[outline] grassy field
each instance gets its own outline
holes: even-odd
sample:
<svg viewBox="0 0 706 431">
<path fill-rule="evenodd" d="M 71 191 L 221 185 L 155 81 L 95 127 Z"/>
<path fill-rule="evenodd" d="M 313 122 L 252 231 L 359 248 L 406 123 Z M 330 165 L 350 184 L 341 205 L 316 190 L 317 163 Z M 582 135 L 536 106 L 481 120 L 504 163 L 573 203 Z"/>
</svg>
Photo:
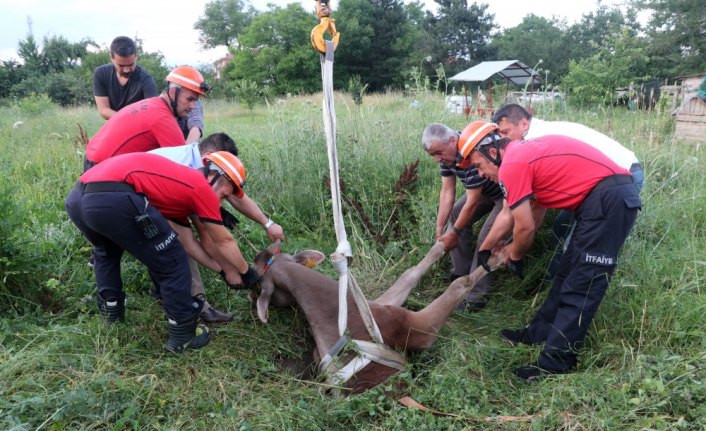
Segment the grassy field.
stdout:
<svg viewBox="0 0 706 431">
<path fill-rule="evenodd" d="M 178 357 L 161 352 L 167 333 L 163 313 L 148 294 L 150 281 L 143 267 L 126 256 L 122 270 L 128 296 L 126 323 L 107 328 L 96 314 L 92 273 L 86 264 L 90 248 L 64 214 L 63 200 L 81 171 L 83 156 L 77 123 L 91 136 L 104 123 L 92 108 L 58 109 L 38 99 L 0 108 L 0 205 L 0 430 L 265 430 L 452 430 L 456 429 L 565 430 L 706 429 L 706 347 L 704 277 L 706 270 L 706 187 L 703 148 L 673 140 L 673 119 L 666 113 L 621 110 L 574 111 L 559 105 L 539 108 L 538 118 L 578 121 L 609 134 L 638 154 L 646 174 L 642 211 L 623 251 L 613 282 L 594 321 L 576 373 L 549 378 L 532 385 L 522 384 L 510 371 L 535 359 L 538 348 L 507 346 L 498 335 L 500 328 L 521 326 L 529 320 L 546 294 L 544 276 L 551 241 L 549 224 L 542 228 L 529 255 L 528 276 L 520 284 L 508 271 L 500 271 L 490 305 L 476 314 L 454 314 L 431 350 L 409 357 L 409 367 L 387 384 L 359 396 L 337 399 L 324 394 L 319 381 L 306 379 L 291 369 L 306 362 L 310 346 L 305 319 L 295 310 L 272 310 L 268 325 L 261 325 L 243 292 L 229 291 L 218 278 L 203 271 L 210 303 L 236 314 L 233 323 L 211 327 L 214 336 L 208 347 Z M 442 122 L 461 130 L 466 118 L 444 112 L 441 96 L 422 96 L 418 108 L 399 94 L 367 96 L 360 107 L 341 94 L 336 97 L 339 154 L 348 232 L 355 254 L 353 272 L 370 298 L 381 291 L 432 245 L 440 182 L 436 165 L 420 148 L 421 131 L 430 122 Z M 286 253 L 312 247 L 329 254 L 335 249 L 320 95 L 276 100 L 251 112 L 218 100 L 205 102 L 207 133 L 225 131 L 235 138 L 248 172 L 247 191 L 287 232 Z M 445 259 L 428 273 L 408 300 L 411 308 L 421 308 L 446 288 L 443 278 L 450 263 Z M 267 244 L 263 229 L 244 219 L 236 235 L 248 259 Z M 395 401 L 406 394 L 430 408 L 458 415 L 449 418 L 406 408 Z M 404 186 L 396 186 L 404 168 L 419 159 L 418 178 Z M 320 271 L 334 274 L 327 262 Z"/>
</svg>

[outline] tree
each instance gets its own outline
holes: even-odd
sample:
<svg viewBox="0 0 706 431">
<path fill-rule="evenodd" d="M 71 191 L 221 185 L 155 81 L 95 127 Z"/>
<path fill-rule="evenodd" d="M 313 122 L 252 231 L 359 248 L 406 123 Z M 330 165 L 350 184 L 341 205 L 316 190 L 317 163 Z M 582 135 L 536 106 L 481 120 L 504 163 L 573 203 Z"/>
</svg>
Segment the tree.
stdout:
<svg viewBox="0 0 706 431">
<path fill-rule="evenodd" d="M 62 36 L 53 36 L 48 38 L 44 38 L 41 56 L 41 69 L 43 73 L 62 72 L 69 69 L 77 68 L 81 63 L 82 58 L 86 56 L 88 52 L 88 45 L 97 46 L 91 39 L 85 39 L 76 43 L 72 43 Z"/>
<path fill-rule="evenodd" d="M 26 78 L 26 73 L 21 64 L 13 60 L 9 60 L 7 61 L 0 61 L 0 99 L 2 99 L 11 96 L 11 88 L 16 84 Z"/>
<path fill-rule="evenodd" d="M 550 72 L 552 77 L 559 77 L 564 75 L 568 72 L 569 54 L 568 45 L 566 37 L 566 24 L 555 19 L 547 19 L 529 13 L 518 26 L 506 29 L 496 36 L 490 44 L 497 52 L 497 58 L 505 60 L 518 60 L 532 67 L 542 59 L 543 76 L 547 76 Z"/>
<path fill-rule="evenodd" d="M 335 54 L 339 72 L 337 82 L 343 87 L 353 75 L 361 75 L 372 91 L 381 91 L 388 87 L 401 88 L 404 83 L 404 71 L 409 64 L 418 33 L 408 19 L 407 12 L 401 0 L 341 0 L 338 10 L 334 12 L 337 23 L 337 29 L 342 33 L 342 42 Z"/>
<path fill-rule="evenodd" d="M 426 22 L 427 44 L 426 51 L 433 56 L 432 64 L 441 63 L 449 66 L 447 73 L 452 74 L 465 69 L 476 63 L 489 59 L 493 56 L 493 49 L 490 45 L 491 33 L 497 27 L 494 21 L 494 15 L 487 12 L 488 5 L 473 3 L 468 7 L 466 0 L 434 0 L 438 7 L 437 16 L 428 11 Z"/>
<path fill-rule="evenodd" d="M 319 90 L 321 83 L 318 56 L 310 45 L 310 31 L 316 24 L 316 18 L 304 10 L 300 4 L 288 4 L 285 9 L 270 4 L 271 9 L 261 14 L 254 19 L 241 38 L 242 49 L 235 50 L 232 71 L 227 75 L 230 79 L 238 81 L 244 79 L 255 81 L 260 87 L 269 86 L 276 94 L 295 93 L 307 93 Z"/>
<path fill-rule="evenodd" d="M 634 10 L 630 10 L 625 14 L 617 7 L 611 8 L 604 6 L 599 6 L 595 11 L 583 15 L 580 21 L 569 27 L 567 37 L 568 57 L 578 60 L 594 56 L 613 40 L 621 35 L 623 29 L 627 29 L 629 34 L 633 36 L 638 33 L 639 27 Z"/>
<path fill-rule="evenodd" d="M 240 45 L 240 35 L 244 33 L 252 21 L 257 15 L 257 11 L 244 0 L 214 0 L 205 5 L 204 16 L 200 17 L 194 25 L 194 29 L 198 30 L 200 34 L 199 38 L 201 43 L 204 48 L 214 48 L 220 46 L 225 46 L 229 48 L 238 48 Z"/>
<path fill-rule="evenodd" d="M 248 108 L 252 116 L 253 108 L 261 96 L 261 92 L 256 82 L 244 79 L 232 83 L 232 86 L 235 97 L 241 105 Z"/>
<path fill-rule="evenodd" d="M 701 73 L 706 70 L 706 4 L 701 0 L 632 0 L 632 4 L 638 8 L 651 10 L 652 14 L 646 29 L 649 40 L 650 69 L 653 75 L 664 77 Z"/>
<path fill-rule="evenodd" d="M 41 57 L 38 44 L 36 42 L 33 35 L 29 34 L 25 40 L 20 40 L 18 44 L 18 56 L 23 60 L 25 71 L 29 74 L 37 74 L 41 73 Z"/>
<path fill-rule="evenodd" d="M 640 76 L 638 72 L 643 70 L 648 60 L 643 44 L 636 36 L 631 35 L 628 29 L 624 29 L 620 34 L 611 38 L 606 41 L 607 45 L 592 57 L 583 59 L 579 61 L 570 60 L 569 72 L 563 81 L 564 88 L 570 89 L 570 101 L 581 106 L 587 106 L 613 103 L 617 88 L 627 87 L 634 82 L 644 80 L 646 76 Z"/>
</svg>

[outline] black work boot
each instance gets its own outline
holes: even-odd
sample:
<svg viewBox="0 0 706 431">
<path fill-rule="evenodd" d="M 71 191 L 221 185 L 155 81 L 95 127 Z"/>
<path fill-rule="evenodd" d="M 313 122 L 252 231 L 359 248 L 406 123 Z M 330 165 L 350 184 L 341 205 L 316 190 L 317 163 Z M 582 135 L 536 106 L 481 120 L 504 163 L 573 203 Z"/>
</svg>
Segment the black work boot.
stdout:
<svg viewBox="0 0 706 431">
<path fill-rule="evenodd" d="M 103 294 L 98 291 L 96 296 L 99 313 L 104 320 L 110 325 L 119 321 L 124 321 L 125 309 L 125 301 L 126 297 L 123 291 L 116 292 L 108 291 Z M 104 295 L 108 295 L 107 299 Z"/>
<path fill-rule="evenodd" d="M 542 344 L 542 342 L 532 341 L 534 340 L 529 339 L 527 332 L 527 327 L 515 330 L 511 329 L 503 329 L 500 331 L 501 337 L 513 347 L 520 343 L 528 345 L 535 345 Z"/>
<path fill-rule="evenodd" d="M 196 316 L 191 320 L 180 324 L 172 319 L 168 319 L 168 333 L 169 337 L 165 346 L 165 350 L 174 353 L 181 353 L 187 349 L 197 349 L 205 346 L 210 341 L 210 334 L 208 328 L 204 325 L 197 325 Z"/>
<path fill-rule="evenodd" d="M 552 375 L 569 373 L 574 370 L 572 368 L 564 370 L 553 370 L 541 368 L 538 363 L 534 363 L 529 365 L 517 368 L 513 372 L 513 374 L 522 380 L 527 383 L 531 383 L 536 381 L 544 377 Z"/>
</svg>

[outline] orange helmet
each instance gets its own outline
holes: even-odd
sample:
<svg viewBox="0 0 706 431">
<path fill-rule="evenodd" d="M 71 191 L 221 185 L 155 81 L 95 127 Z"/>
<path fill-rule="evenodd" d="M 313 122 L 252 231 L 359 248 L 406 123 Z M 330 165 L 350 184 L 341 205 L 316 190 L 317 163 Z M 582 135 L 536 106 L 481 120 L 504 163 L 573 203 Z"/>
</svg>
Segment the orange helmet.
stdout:
<svg viewBox="0 0 706 431">
<path fill-rule="evenodd" d="M 191 90 L 201 95 L 206 96 L 206 93 L 211 90 L 211 86 L 206 82 L 200 72 L 196 69 L 190 66 L 178 66 L 171 71 L 166 77 L 166 81 L 170 82 Z"/>
<path fill-rule="evenodd" d="M 220 175 L 225 175 L 231 182 L 234 186 L 234 194 L 237 198 L 241 198 L 245 195 L 243 188 L 245 184 L 246 174 L 245 168 L 239 158 L 231 153 L 226 151 L 219 151 L 207 154 L 203 158 L 203 162 L 208 171 L 213 170 L 217 171 Z"/>
<path fill-rule="evenodd" d="M 461 134 L 457 145 L 458 151 L 462 158 L 466 159 L 474 149 L 481 144 L 481 143 L 491 132 L 496 132 L 498 128 L 496 124 L 483 120 L 477 120 L 468 124 Z"/>
</svg>

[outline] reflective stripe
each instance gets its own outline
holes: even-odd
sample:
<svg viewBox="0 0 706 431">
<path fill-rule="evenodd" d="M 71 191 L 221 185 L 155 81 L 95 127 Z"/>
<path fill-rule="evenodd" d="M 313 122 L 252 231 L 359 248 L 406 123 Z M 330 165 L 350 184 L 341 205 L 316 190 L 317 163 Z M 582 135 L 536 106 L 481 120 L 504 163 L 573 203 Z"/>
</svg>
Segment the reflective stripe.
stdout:
<svg viewBox="0 0 706 431">
<path fill-rule="evenodd" d="M 237 177 L 238 183 L 239 188 L 244 184 L 244 180 L 241 175 L 235 167 L 227 160 L 216 152 L 209 155 L 213 158 L 217 158 L 220 161 L 230 170 L 226 173 L 230 176 L 231 171 Z"/>
<path fill-rule="evenodd" d="M 484 135 L 496 129 L 496 125 L 492 123 L 487 123 L 489 124 L 484 125 L 473 133 L 462 147 L 460 152 L 463 157 L 467 157 L 471 149 L 467 153 L 467 148 L 472 145 L 472 144 L 479 135 Z"/>
<path fill-rule="evenodd" d="M 177 74 L 172 72 L 171 71 L 167 77 L 167 81 L 170 78 L 176 78 L 194 86 L 197 88 L 201 88 L 201 83 L 199 83 L 189 78 L 187 78 L 182 75 Z"/>
</svg>

